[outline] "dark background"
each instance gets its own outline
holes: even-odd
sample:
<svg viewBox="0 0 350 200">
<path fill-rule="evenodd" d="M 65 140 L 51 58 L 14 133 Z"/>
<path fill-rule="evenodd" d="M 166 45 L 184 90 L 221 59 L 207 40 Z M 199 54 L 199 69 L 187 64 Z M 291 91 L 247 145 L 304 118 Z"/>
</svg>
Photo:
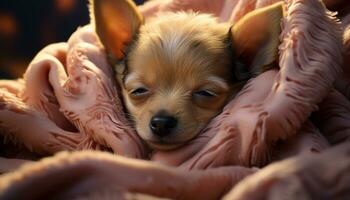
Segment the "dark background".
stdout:
<svg viewBox="0 0 350 200">
<path fill-rule="evenodd" d="M 27 66 L 31 60 L 42 48 L 51 43 L 66 41 L 69 37 L 78 27 L 89 23 L 88 4 L 88 0 L 0 0 L 0 79 L 8 79 L 21 77 Z M 136 4 L 141 4 L 145 0 L 135 0 Z"/>
</svg>

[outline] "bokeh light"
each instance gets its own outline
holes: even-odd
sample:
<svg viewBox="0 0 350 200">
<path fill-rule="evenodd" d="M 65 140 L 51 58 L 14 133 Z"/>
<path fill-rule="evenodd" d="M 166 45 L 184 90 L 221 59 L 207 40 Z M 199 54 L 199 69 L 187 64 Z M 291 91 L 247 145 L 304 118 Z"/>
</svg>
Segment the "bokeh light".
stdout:
<svg viewBox="0 0 350 200">
<path fill-rule="evenodd" d="M 15 78 L 21 77 L 27 66 L 34 56 L 43 48 L 47 45 L 53 43 L 66 41 L 69 37 L 78 27 L 89 23 L 88 0 L 0 0 L 0 79 Z M 136 3 L 141 4 L 144 0 L 137 0 Z"/>
</svg>

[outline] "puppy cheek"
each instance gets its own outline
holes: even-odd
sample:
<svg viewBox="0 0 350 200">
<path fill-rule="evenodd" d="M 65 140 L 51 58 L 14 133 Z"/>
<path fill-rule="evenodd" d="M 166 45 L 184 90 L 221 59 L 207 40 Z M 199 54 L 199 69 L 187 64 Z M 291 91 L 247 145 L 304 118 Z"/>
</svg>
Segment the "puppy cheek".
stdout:
<svg viewBox="0 0 350 200">
<path fill-rule="evenodd" d="M 188 128 L 184 128 L 178 131 L 174 136 L 173 140 L 178 142 L 182 142 L 183 143 L 188 141 L 196 137 L 200 132 L 202 126 L 201 125 L 196 123 L 195 125 L 188 126 Z"/>
<path fill-rule="evenodd" d="M 127 91 L 123 88 L 122 92 L 122 96 L 124 103 L 124 104 L 126 108 L 130 115 L 134 117 L 135 107 L 132 103 L 131 99 L 128 96 L 128 95 Z"/>
<path fill-rule="evenodd" d="M 185 129 L 186 134 L 184 134 L 183 138 L 187 140 L 189 140 L 197 136 L 219 112 L 220 111 L 214 110 L 209 110 L 209 111 L 205 109 L 198 109 L 195 115 L 189 122 L 193 122 L 192 123 L 186 124 L 183 125 L 188 128 Z"/>
<path fill-rule="evenodd" d="M 216 116 L 220 113 L 221 109 L 212 110 L 202 109 L 198 109 L 196 117 L 196 121 L 198 122 L 199 126 L 201 126 L 202 129 L 206 127 L 203 126 L 205 126 Z"/>
<path fill-rule="evenodd" d="M 180 116 L 179 117 L 179 125 L 177 130 L 175 134 L 174 133 L 175 140 L 184 142 L 189 140 L 195 137 L 200 131 L 202 124 L 202 123 L 197 120 L 195 116 L 196 116 L 196 112 L 194 112 L 193 108 L 187 108 L 188 110 Z"/>
<path fill-rule="evenodd" d="M 148 126 L 149 122 L 149 116 L 147 116 L 147 112 L 144 111 L 144 106 L 135 106 L 129 98 L 124 95 L 124 99 L 126 108 L 128 110 L 129 114 L 132 119 L 136 131 L 139 136 L 144 139 L 150 139 L 152 136 Z"/>
<path fill-rule="evenodd" d="M 141 138 L 145 140 L 149 140 L 150 138 L 150 134 L 148 130 L 144 128 L 144 125 L 140 124 L 136 124 L 136 129 L 137 133 Z"/>
<path fill-rule="evenodd" d="M 143 110 L 139 108 L 139 110 L 138 114 L 135 115 L 135 127 L 138 134 L 142 139 L 148 140 L 152 140 L 153 135 L 149 127 L 150 116 L 149 116 L 148 112 L 144 112 L 140 111 Z"/>
</svg>

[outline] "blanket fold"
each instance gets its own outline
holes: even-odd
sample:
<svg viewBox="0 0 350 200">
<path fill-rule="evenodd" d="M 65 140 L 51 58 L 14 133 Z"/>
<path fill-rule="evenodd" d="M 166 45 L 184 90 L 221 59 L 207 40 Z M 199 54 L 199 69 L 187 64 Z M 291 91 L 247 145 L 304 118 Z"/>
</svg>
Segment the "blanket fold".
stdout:
<svg viewBox="0 0 350 200">
<path fill-rule="evenodd" d="M 85 199 L 128 199 L 128 196 L 137 193 L 151 195 L 164 198 L 179 199 L 217 199 L 247 175 L 254 173 L 257 169 L 250 169 L 242 167 L 225 167 L 203 171 L 195 171 L 191 172 L 155 165 L 149 162 L 142 161 L 115 156 L 107 153 L 86 151 L 87 152 L 61 153 L 53 157 L 44 159 L 40 162 L 24 166 L 19 170 L 11 174 L 3 175 L 0 182 L 0 200 L 23 199 L 74 199 L 78 198 Z"/>
</svg>

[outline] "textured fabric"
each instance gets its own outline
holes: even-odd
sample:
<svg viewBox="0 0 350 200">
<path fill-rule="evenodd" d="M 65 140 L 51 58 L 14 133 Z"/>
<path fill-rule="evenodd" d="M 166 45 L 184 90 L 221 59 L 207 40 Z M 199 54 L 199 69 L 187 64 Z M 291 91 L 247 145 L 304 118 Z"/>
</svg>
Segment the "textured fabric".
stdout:
<svg viewBox="0 0 350 200">
<path fill-rule="evenodd" d="M 0 199 L 22 199 L 27 194 L 34 199 L 47 198 L 49 194 L 58 199 L 77 198 L 125 198 L 142 198 L 146 195 L 179 199 L 216 199 L 221 197 L 241 179 L 258 170 L 247 167 L 257 166 L 263 167 L 273 162 L 295 156 L 289 160 L 278 162 L 273 166 L 260 169 L 255 178 L 262 181 L 251 184 L 253 177 L 244 181 L 225 198 L 230 199 L 249 199 L 259 192 L 270 199 L 280 199 L 286 191 L 293 193 L 294 189 L 303 197 L 312 197 L 314 193 L 323 188 L 315 185 L 317 176 L 321 176 L 323 185 L 333 184 L 335 178 L 343 174 L 348 181 L 349 158 L 348 148 L 349 100 L 345 97 L 347 93 L 342 84 L 334 90 L 333 85 L 340 75 L 347 62 L 343 63 L 343 46 L 348 47 L 347 33 L 333 13 L 329 12 L 319 0 L 287 0 L 285 8 L 285 15 L 281 22 L 282 28 L 279 50 L 279 69 L 268 71 L 249 81 L 234 100 L 228 103 L 223 110 L 197 137 L 181 148 L 170 151 L 151 151 L 143 143 L 126 118 L 113 73 L 106 60 L 104 51 L 91 26 L 86 26 L 77 30 L 66 43 L 54 44 L 43 49 L 32 61 L 22 79 L 14 81 L 0 80 L 0 120 L 1 138 L 8 146 L 0 146 L 8 159 L 0 159 L 0 172 L 16 171 L 0 176 Z M 145 14 L 163 11 L 193 8 L 198 11 L 216 14 L 223 21 L 236 21 L 251 11 L 276 1 L 225 1 L 210 9 L 204 3 L 197 7 L 182 1 L 154 1 L 140 8 Z M 121 156 L 95 152 L 63 153 L 16 169 L 26 161 L 15 158 L 31 158 L 28 153 L 40 158 L 59 151 L 94 150 L 107 151 Z M 341 182 L 328 197 L 349 196 L 347 186 Z M 274 177 L 275 172 L 284 176 L 277 186 L 266 187 Z M 321 163 L 327 163 L 338 154 L 336 162 L 347 161 L 337 165 L 329 164 L 313 172 Z M 231 16 L 221 11 L 232 8 Z M 137 161 L 133 158 L 155 161 Z M 341 147 L 331 147 L 343 143 Z M 301 174 L 310 174 L 306 178 Z M 244 167 L 231 167 L 237 165 Z"/>
</svg>

